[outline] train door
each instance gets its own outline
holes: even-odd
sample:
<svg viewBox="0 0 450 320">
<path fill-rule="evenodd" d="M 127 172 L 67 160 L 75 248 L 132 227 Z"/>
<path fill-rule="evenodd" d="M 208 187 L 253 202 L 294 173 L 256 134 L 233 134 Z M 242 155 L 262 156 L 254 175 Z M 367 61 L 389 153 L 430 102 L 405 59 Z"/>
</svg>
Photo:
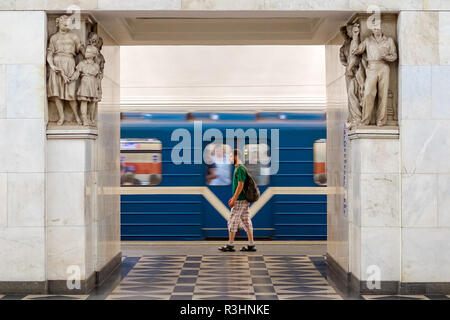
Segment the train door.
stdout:
<svg viewBox="0 0 450 320">
<path fill-rule="evenodd" d="M 223 216 L 213 205 L 212 201 L 218 201 L 228 209 L 228 200 L 230 199 L 232 191 L 232 175 L 234 168 L 233 164 L 229 160 L 229 156 L 232 150 L 230 146 L 226 144 L 218 143 L 213 143 L 205 144 L 204 149 L 205 175 L 205 185 L 216 196 L 211 200 L 205 200 L 204 207 L 203 234 L 205 238 L 222 238 L 228 236 L 226 217 Z"/>
<path fill-rule="evenodd" d="M 249 143 L 244 146 L 244 152 L 245 164 L 250 173 L 254 178 L 262 196 L 270 184 L 270 160 L 271 162 L 269 145 L 271 141 L 267 141 L 267 143 Z M 252 221 L 254 229 L 254 234 L 255 238 L 272 239 L 274 227 L 273 224 L 272 213 L 269 200 L 261 206 L 255 206 L 252 213 L 254 214 Z"/>
<path fill-rule="evenodd" d="M 205 171 L 205 179 L 206 185 L 215 196 L 217 201 L 219 201 L 228 209 L 228 201 L 232 195 L 232 182 L 234 169 L 234 165 L 229 162 L 229 155 L 232 150 L 229 145 L 223 144 L 210 143 L 204 147 Z M 245 165 L 256 181 L 262 195 L 270 184 L 270 172 L 269 167 L 270 163 L 269 148 L 267 144 L 246 144 L 243 151 L 244 161 Z M 222 238 L 228 236 L 227 226 L 225 218 L 216 210 L 210 202 L 205 200 L 205 210 L 203 234 L 205 238 Z M 256 211 L 256 216 L 252 219 L 254 226 L 254 236 L 260 238 L 272 238 L 273 230 L 270 208 L 268 203 Z M 245 232 L 241 231 L 236 237 L 245 236 Z"/>
</svg>

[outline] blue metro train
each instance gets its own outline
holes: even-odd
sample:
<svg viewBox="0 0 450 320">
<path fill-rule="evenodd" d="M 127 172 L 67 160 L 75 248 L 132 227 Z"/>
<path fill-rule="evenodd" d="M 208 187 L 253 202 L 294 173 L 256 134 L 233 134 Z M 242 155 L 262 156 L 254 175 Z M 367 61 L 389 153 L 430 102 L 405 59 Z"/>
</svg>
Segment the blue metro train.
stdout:
<svg viewBox="0 0 450 320">
<path fill-rule="evenodd" d="M 122 194 L 121 199 L 121 230 L 122 240 L 194 240 L 226 238 L 228 234 L 225 217 L 229 211 L 227 204 L 232 192 L 231 182 L 233 166 L 225 160 L 232 147 L 229 142 L 242 146 L 246 157 L 246 165 L 257 181 L 261 194 L 260 200 L 251 206 L 255 238 L 279 240 L 325 240 L 327 234 L 326 195 L 308 195 L 292 192 L 297 187 L 314 187 L 325 184 L 318 171 L 324 176 L 325 155 L 318 155 L 323 148 L 316 149 L 316 145 L 324 142 L 326 135 L 326 121 L 324 113 L 263 113 L 154 113 L 148 114 L 122 113 L 121 130 L 121 186 L 126 187 L 146 187 L 150 191 L 146 194 Z M 230 129 L 259 133 L 266 128 L 267 140 L 253 140 L 248 136 L 234 136 L 232 140 L 225 140 Z M 223 136 L 224 140 L 205 139 L 208 132 Z M 183 135 L 192 141 L 181 141 Z M 272 130 L 278 130 L 277 137 Z M 202 137 L 198 137 L 200 127 Z"/>
</svg>

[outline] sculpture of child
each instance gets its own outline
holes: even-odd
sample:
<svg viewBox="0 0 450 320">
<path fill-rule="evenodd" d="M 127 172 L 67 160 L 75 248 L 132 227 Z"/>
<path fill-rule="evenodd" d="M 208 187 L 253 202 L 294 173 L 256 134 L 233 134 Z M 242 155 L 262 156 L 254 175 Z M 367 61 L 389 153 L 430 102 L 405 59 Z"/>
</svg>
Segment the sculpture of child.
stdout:
<svg viewBox="0 0 450 320">
<path fill-rule="evenodd" d="M 80 103 L 81 114 L 83 125 L 87 126 L 91 124 L 96 125 L 93 123 L 95 119 L 91 119 L 91 109 L 96 107 L 94 106 L 98 100 L 98 75 L 100 71 L 100 67 L 94 60 L 98 54 L 98 50 L 96 46 L 92 45 L 87 45 L 85 52 L 85 59 L 78 64 L 75 71 L 70 80 L 74 81 L 81 77 L 81 79 L 77 93 L 77 98 Z"/>
</svg>

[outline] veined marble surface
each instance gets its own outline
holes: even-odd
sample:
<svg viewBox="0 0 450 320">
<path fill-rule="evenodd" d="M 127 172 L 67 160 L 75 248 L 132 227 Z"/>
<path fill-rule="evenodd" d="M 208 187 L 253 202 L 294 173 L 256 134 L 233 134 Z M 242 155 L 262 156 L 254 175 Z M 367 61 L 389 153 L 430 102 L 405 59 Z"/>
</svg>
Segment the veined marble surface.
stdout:
<svg viewBox="0 0 450 320">
<path fill-rule="evenodd" d="M 438 227 L 438 203 L 437 199 L 438 195 L 438 175 L 434 174 L 402 174 L 402 227 L 406 228 L 411 227 Z"/>
<path fill-rule="evenodd" d="M 103 100 L 99 104 L 99 130 L 96 168 L 98 169 L 93 177 L 96 181 L 96 187 L 99 191 L 95 200 L 94 199 L 97 209 L 94 216 L 94 228 L 93 235 L 96 245 L 96 249 L 95 270 L 99 270 L 114 257 L 120 252 L 120 196 L 116 194 L 109 194 L 101 192 L 105 187 L 111 189 L 120 185 L 120 66 L 120 47 L 107 34 L 100 26 L 99 28 L 99 34 L 104 40 L 104 46 L 102 52 L 107 62 L 105 65 L 105 77 L 103 81 Z"/>
<path fill-rule="evenodd" d="M 356 278 L 360 279 L 362 278 L 361 273 L 361 229 L 360 225 L 355 225 L 354 223 L 350 223 L 349 226 L 349 269 L 348 271 L 352 273 Z"/>
<path fill-rule="evenodd" d="M 435 228 L 411 227 L 409 228 L 402 228 L 402 281 L 409 282 L 450 282 L 450 274 L 448 266 L 450 265 L 450 240 L 450 228 Z"/>
<path fill-rule="evenodd" d="M 401 273 L 401 227 L 361 227 L 361 276 L 360 280 L 368 280 L 373 273 L 373 268 L 379 268 L 381 281 L 399 281 Z"/>
<path fill-rule="evenodd" d="M 84 280 L 94 272 L 92 255 L 88 257 L 87 253 L 91 251 L 89 249 L 92 244 L 92 238 L 86 233 L 90 230 L 89 226 L 49 226 L 47 229 L 47 238 L 48 246 L 47 250 L 48 254 L 47 263 L 48 263 L 47 272 L 48 280 L 65 280 L 68 276 L 69 267 L 74 266 L 78 267 L 80 271 L 80 280 Z"/>
<path fill-rule="evenodd" d="M 80 8 L 87 10 L 97 9 L 102 10 L 327 10 L 346 11 L 350 10 L 359 11 L 365 11 L 369 5 L 377 5 L 383 10 L 450 10 L 450 4 L 445 0 L 154 0 L 150 1 L 144 0 L 131 0 L 127 1 L 117 0 L 79 0 L 75 2 Z M 75 1 L 72 0 L 3 0 L 0 4 L 0 10 L 61 10 L 65 9 Z"/>
<path fill-rule="evenodd" d="M 46 281 L 46 275 L 45 239 L 45 230 L 41 227 L 0 227 L 0 246 L 2 253 L 2 258 L 0 261 L 0 281 Z"/>
<path fill-rule="evenodd" d="M 401 73 L 401 94 L 399 118 L 400 122 L 401 155 L 402 239 L 402 281 L 411 282 L 448 282 L 450 278 L 449 237 L 450 233 L 449 214 L 450 185 L 449 181 L 450 165 L 447 160 L 450 156 L 450 115 L 448 103 L 450 97 L 447 83 L 450 75 L 449 62 L 449 48 L 450 30 L 447 22 L 450 18 L 448 12 L 401 12 L 399 16 L 400 47 L 403 51 Z M 449 1 L 432 1 L 429 6 L 440 5 L 450 6 Z M 416 47 L 413 53 L 409 48 Z"/>
<path fill-rule="evenodd" d="M 348 164 L 350 173 L 348 175 L 348 209 L 350 222 L 349 233 L 349 267 L 354 276 L 361 280 L 367 280 L 373 273 L 374 268 L 380 271 L 381 281 L 400 281 L 401 228 L 400 193 L 400 165 L 399 140 L 395 135 L 391 135 L 391 139 L 372 137 L 377 134 L 372 133 L 369 137 L 356 137 L 349 142 Z M 383 135 L 383 130 L 378 133 Z"/>
<path fill-rule="evenodd" d="M 400 65 L 414 65 L 418 66 L 439 64 L 439 12 L 402 11 L 398 20 L 399 44 L 399 61 Z"/>
<path fill-rule="evenodd" d="M 0 203 L 0 246 L 2 254 L 0 261 L 0 281 L 44 281 L 46 277 L 45 218 L 45 168 L 46 149 L 45 126 L 45 87 L 46 17 L 44 12 L 2 12 L 0 14 L 0 48 Z M 14 3 L 10 1 L 2 1 L 0 7 Z"/>
<path fill-rule="evenodd" d="M 347 118 L 347 101 L 346 88 L 344 74 L 345 70 L 342 66 L 339 60 L 339 49 L 343 40 L 339 34 L 327 44 L 325 48 L 326 64 L 327 105 L 327 183 L 328 187 L 343 187 L 344 179 L 344 156 L 343 152 L 344 148 L 344 132 L 345 122 Z M 349 220 L 344 214 L 344 195 L 339 194 L 327 195 L 327 252 L 345 270 L 349 270 Z"/>
</svg>

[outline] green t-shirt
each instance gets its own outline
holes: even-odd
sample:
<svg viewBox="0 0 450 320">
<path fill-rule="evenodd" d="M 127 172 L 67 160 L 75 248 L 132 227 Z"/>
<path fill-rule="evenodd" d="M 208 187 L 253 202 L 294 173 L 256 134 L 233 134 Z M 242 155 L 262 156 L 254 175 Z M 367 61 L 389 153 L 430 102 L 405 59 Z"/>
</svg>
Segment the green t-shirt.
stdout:
<svg viewBox="0 0 450 320">
<path fill-rule="evenodd" d="M 241 164 L 237 166 L 236 165 L 233 175 L 232 194 L 233 196 L 235 193 L 235 191 L 238 185 L 238 181 L 246 182 L 245 181 L 247 175 L 245 167 Z M 244 190 L 242 190 L 237 199 L 238 200 L 246 200 Z"/>
</svg>

